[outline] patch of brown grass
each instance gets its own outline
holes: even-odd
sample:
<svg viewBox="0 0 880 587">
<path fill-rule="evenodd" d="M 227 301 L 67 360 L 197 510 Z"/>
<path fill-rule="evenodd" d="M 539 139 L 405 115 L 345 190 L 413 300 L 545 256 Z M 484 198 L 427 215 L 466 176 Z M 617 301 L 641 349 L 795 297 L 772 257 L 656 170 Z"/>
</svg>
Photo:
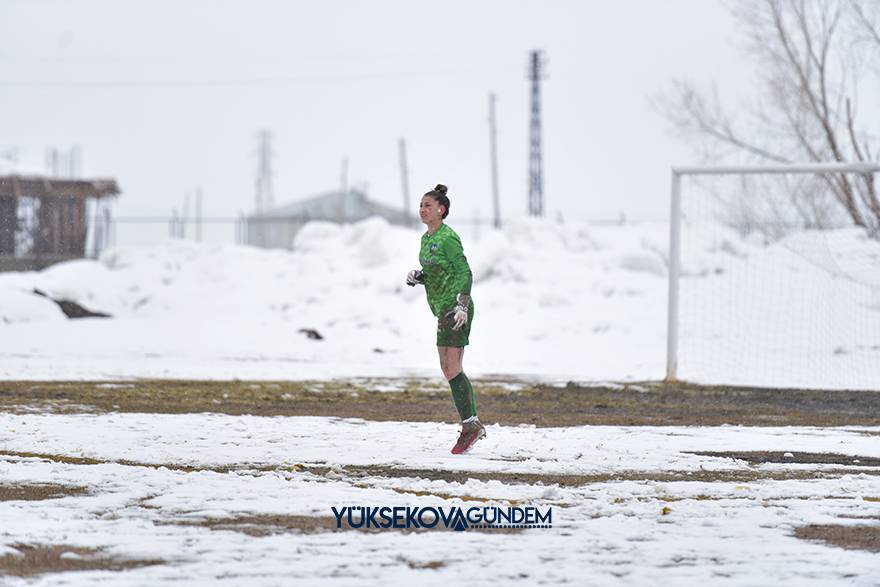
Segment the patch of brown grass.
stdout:
<svg viewBox="0 0 880 587">
<path fill-rule="evenodd" d="M 69 486 L 54 484 L 3 483 L 0 486 L 0 501 L 16 501 L 20 500 L 33 501 L 53 499 L 70 496 L 76 496 L 88 493 L 86 488 L 78 486 Z"/>
<path fill-rule="evenodd" d="M 880 525 L 845 525 L 828 524 L 824 525 L 812 525 L 796 528 L 794 532 L 795 536 L 802 539 L 820 541 L 830 546 L 834 546 L 846 549 L 859 550 L 864 550 L 872 552 L 880 552 Z"/>
<path fill-rule="evenodd" d="M 233 471 L 241 471 L 256 470 L 265 471 L 288 470 L 283 467 L 262 465 L 240 464 L 232 466 L 220 466 L 216 467 L 187 465 L 174 463 L 150 463 L 123 459 L 117 460 L 102 460 L 85 457 L 77 457 L 57 454 L 15 451 L 0 451 L 0 457 L 33 458 L 64 464 L 83 465 L 92 465 L 113 464 L 136 467 L 146 467 L 155 469 L 162 468 L 183 472 L 201 472 L 210 471 L 224 474 Z"/>
<path fill-rule="evenodd" d="M 688 425 L 807 426 L 880 425 L 880 393 L 866 391 L 771 389 L 650 382 L 582 386 L 571 382 L 564 387 L 540 385 L 525 381 L 508 382 L 497 379 L 474 381 L 483 421 L 505 425 L 532 424 L 539 426 L 610 425 Z M 41 410 L 58 413 L 106 412 L 177 413 L 215 412 L 233 415 L 332 416 L 382 421 L 457 421 L 448 389 L 440 379 L 388 379 L 252 382 L 237 381 L 132 380 L 118 383 L 100 382 L 48 382 L 14 381 L 0 382 L 0 410 L 23 413 Z M 401 391 L 379 391 L 390 386 Z"/>
<path fill-rule="evenodd" d="M 698 451 L 686 453 L 695 455 L 743 460 L 753 465 L 768 463 L 797 464 L 829 464 L 864 467 L 880 467 L 880 458 L 832 453 L 815 453 L 790 451 L 791 456 L 785 456 L 786 451 Z"/>
<path fill-rule="evenodd" d="M 336 523 L 333 517 L 263 514 L 265 515 L 248 515 L 220 518 L 212 518 L 196 520 L 179 519 L 154 523 L 158 525 L 166 525 L 185 526 L 206 528 L 217 531 L 233 531 L 256 537 L 260 537 L 285 533 L 314 533 L 336 531 Z"/>
<path fill-rule="evenodd" d="M 338 528 L 334 516 L 307 516 L 272 514 L 262 514 L 260 515 L 244 515 L 219 518 L 211 518 L 194 520 L 182 519 L 153 522 L 158 525 L 171 525 L 207 528 L 217 531 L 233 531 L 256 537 L 287 533 L 303 533 L 307 534 L 333 532 L 360 532 L 375 533 L 384 531 L 408 533 L 434 531 L 455 531 L 441 526 L 433 528 L 388 529 L 374 528 L 352 528 L 345 524 Z M 493 533 L 520 533 L 523 528 L 506 528 L 492 529 L 475 526 L 466 531 Z"/>
<path fill-rule="evenodd" d="M 604 473 L 577 475 L 510 472 L 457 471 L 449 470 L 404 468 L 386 465 L 349 465 L 337 472 L 348 479 L 354 479 L 375 476 L 394 478 L 401 477 L 464 483 L 471 479 L 482 481 L 496 480 L 506 484 L 555 485 L 566 487 L 575 487 L 592 484 L 620 481 L 650 481 L 663 482 L 686 481 L 709 482 L 749 482 L 765 480 L 792 480 L 834 478 L 855 473 L 852 469 L 831 469 L 816 471 L 802 469 L 769 471 L 753 469 L 681 471 L 632 471 L 626 470 Z M 309 471 L 319 475 L 329 471 L 329 467 L 309 467 Z M 880 475 L 880 469 L 859 470 L 859 474 Z"/>
<path fill-rule="evenodd" d="M 102 556 L 102 551 L 98 549 L 65 545 L 15 544 L 11 545 L 19 554 L 10 554 L 0 557 L 0 574 L 22 577 L 28 577 L 48 573 L 93 570 L 119 571 L 146 566 L 165 564 L 163 560 L 155 559 L 145 560 L 121 559 Z"/>
<path fill-rule="evenodd" d="M 482 481 L 499 481 L 506 484 L 523 485 L 555 485 L 570 487 L 619 481 L 648 481 L 663 482 L 686 481 L 709 482 L 748 482 L 766 480 L 776 480 L 831 479 L 855 473 L 853 469 L 836 468 L 817 471 L 804 469 L 767 471 L 756 469 L 681 471 L 638 471 L 624 470 L 605 473 L 575 475 L 514 472 L 491 472 L 404 468 L 387 465 L 349 465 L 333 472 L 333 479 L 341 479 L 356 485 L 360 479 L 376 476 L 390 478 L 418 478 L 451 482 L 464 483 L 471 479 Z M 2 451 L 0 457 L 38 458 L 54 462 L 81 465 L 114 464 L 137 467 L 163 468 L 184 472 L 202 472 L 207 471 L 220 473 L 253 471 L 258 472 L 285 471 L 325 476 L 331 472 L 331 467 L 320 465 L 298 464 L 286 466 L 243 464 L 215 467 L 210 467 L 164 463 L 148 463 L 125 460 L 103 460 L 42 453 Z M 880 468 L 858 470 L 859 474 L 880 475 Z M 440 498 L 446 495 L 436 494 Z"/>
</svg>

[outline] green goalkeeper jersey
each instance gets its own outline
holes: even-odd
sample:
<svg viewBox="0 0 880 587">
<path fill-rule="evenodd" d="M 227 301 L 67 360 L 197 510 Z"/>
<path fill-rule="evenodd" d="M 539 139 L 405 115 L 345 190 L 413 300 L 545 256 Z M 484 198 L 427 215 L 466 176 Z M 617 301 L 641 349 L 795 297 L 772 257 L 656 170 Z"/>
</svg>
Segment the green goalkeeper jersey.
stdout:
<svg viewBox="0 0 880 587">
<path fill-rule="evenodd" d="M 451 310 L 456 304 L 456 296 L 460 293 L 471 295 L 472 275 L 459 237 L 455 231 L 446 224 L 442 224 L 433 235 L 426 232 L 422 237 L 419 258 L 422 268 L 425 288 L 429 305 L 434 315 L 439 317 L 441 312 Z"/>
</svg>

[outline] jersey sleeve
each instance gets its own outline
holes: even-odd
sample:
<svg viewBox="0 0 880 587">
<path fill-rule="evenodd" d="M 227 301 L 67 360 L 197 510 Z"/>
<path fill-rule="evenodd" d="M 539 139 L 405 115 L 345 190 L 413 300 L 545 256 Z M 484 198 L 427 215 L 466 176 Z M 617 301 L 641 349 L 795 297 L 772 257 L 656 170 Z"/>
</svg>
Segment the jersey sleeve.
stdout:
<svg viewBox="0 0 880 587">
<path fill-rule="evenodd" d="M 449 282 L 454 294 L 462 293 L 470 295 L 472 284 L 472 274 L 467 260 L 464 254 L 461 242 L 457 235 L 453 235 L 451 238 L 445 239 L 443 247 L 444 258 L 447 265 L 447 272 L 449 276 Z"/>
</svg>

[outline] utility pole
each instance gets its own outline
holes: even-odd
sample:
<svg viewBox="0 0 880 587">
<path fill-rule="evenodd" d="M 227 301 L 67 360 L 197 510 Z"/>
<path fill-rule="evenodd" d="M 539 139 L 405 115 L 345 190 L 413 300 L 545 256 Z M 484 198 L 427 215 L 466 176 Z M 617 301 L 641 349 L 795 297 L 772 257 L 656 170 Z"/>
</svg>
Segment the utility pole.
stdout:
<svg viewBox="0 0 880 587">
<path fill-rule="evenodd" d="M 256 186 L 255 201 L 256 214 L 262 214 L 272 208 L 274 203 L 272 159 L 273 154 L 271 143 L 273 134 L 269 131 L 263 128 L 258 134 L 258 160 Z"/>
<path fill-rule="evenodd" d="M 73 145 L 70 150 L 69 159 L 69 177 L 76 178 L 81 176 L 82 162 L 82 151 L 80 145 Z"/>
<path fill-rule="evenodd" d="M 52 147 L 47 149 L 46 154 L 46 167 L 49 177 L 57 177 L 60 175 L 59 170 L 59 152 L 57 148 Z"/>
<path fill-rule="evenodd" d="M 340 177 L 340 201 L 338 213 L 338 222 L 341 224 L 345 222 L 347 218 L 347 210 L 346 210 L 348 195 L 348 158 L 343 156 Z"/>
<path fill-rule="evenodd" d="M 479 242 L 480 222 L 480 212 L 479 208 L 474 208 L 473 218 L 474 220 L 474 242 Z"/>
<path fill-rule="evenodd" d="M 489 118 L 490 140 L 490 158 L 494 219 L 493 224 L 496 229 L 500 229 L 501 225 L 498 183 L 498 172 L 497 151 L 496 138 L 497 132 L 495 114 L 495 107 L 496 97 L 494 93 L 489 93 Z"/>
<path fill-rule="evenodd" d="M 52 177 L 62 177 L 75 178 L 80 176 L 81 172 L 82 150 L 79 145 L 72 145 L 69 150 L 60 149 L 55 147 L 48 148 L 46 152 L 46 165 L 47 173 Z"/>
<path fill-rule="evenodd" d="M 542 69 L 545 63 L 545 56 L 543 51 L 537 50 L 530 52 L 529 69 L 529 79 L 531 83 L 531 109 L 530 132 L 529 177 L 529 191 L 528 210 L 530 216 L 540 217 L 544 215 L 542 148 L 541 133 L 542 135 L 540 92 L 540 82 L 546 75 Z"/>
<path fill-rule="evenodd" d="M 93 198 L 94 202 L 94 212 L 93 235 L 93 251 L 92 258 L 97 259 L 99 254 L 102 249 L 103 231 L 100 222 L 100 207 L 101 207 L 99 198 Z"/>
<path fill-rule="evenodd" d="M 186 239 L 186 228 L 189 221 L 189 213 L 190 195 L 188 192 L 184 197 L 182 209 L 181 221 L 179 225 L 180 229 L 180 233 L 179 235 L 181 239 Z"/>
<path fill-rule="evenodd" d="M 101 246 L 112 246 L 116 244 L 116 233 L 115 226 L 112 221 L 110 207 L 106 205 L 103 209 L 104 217 L 104 231 L 105 235 Z"/>
<path fill-rule="evenodd" d="M 195 223 L 196 241 L 201 243 L 202 237 L 202 190 L 201 186 L 197 186 L 195 194 Z"/>
<path fill-rule="evenodd" d="M 343 194 L 348 192 L 348 166 L 349 162 L 348 157 L 343 157 L 341 165 L 340 184 L 340 190 Z"/>
<path fill-rule="evenodd" d="M 173 207 L 171 219 L 169 225 L 169 233 L 171 238 L 178 238 L 178 210 Z"/>
<path fill-rule="evenodd" d="M 406 144 L 405 139 L 401 137 L 399 140 L 399 156 L 402 186 L 403 204 L 403 221 L 406 226 L 410 226 L 410 193 L 408 175 L 408 171 L 406 151 Z"/>
</svg>

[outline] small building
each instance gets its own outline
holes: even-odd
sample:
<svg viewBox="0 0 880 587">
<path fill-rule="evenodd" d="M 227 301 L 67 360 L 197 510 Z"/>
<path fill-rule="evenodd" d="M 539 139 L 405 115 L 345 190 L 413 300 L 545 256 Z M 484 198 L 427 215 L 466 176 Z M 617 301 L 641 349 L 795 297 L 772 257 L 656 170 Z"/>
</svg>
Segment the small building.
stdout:
<svg viewBox="0 0 880 587">
<path fill-rule="evenodd" d="M 109 208 L 100 204 L 121 193 L 115 179 L 74 179 L 38 176 L 0 175 L 0 271 L 41 269 L 56 262 L 85 257 L 89 228 L 88 200 L 93 200 L 92 253 L 96 257 L 105 243 L 109 221 Z"/>
<path fill-rule="evenodd" d="M 324 221 L 342 223 L 356 222 L 374 216 L 380 216 L 392 224 L 411 227 L 415 221 L 412 215 L 407 215 L 401 210 L 369 200 L 363 191 L 355 189 L 345 191 L 339 190 L 326 192 L 313 197 L 277 207 L 263 213 L 244 217 L 241 232 L 241 240 L 246 244 L 270 248 L 292 249 L 295 235 L 303 225 L 310 221 Z"/>
</svg>

